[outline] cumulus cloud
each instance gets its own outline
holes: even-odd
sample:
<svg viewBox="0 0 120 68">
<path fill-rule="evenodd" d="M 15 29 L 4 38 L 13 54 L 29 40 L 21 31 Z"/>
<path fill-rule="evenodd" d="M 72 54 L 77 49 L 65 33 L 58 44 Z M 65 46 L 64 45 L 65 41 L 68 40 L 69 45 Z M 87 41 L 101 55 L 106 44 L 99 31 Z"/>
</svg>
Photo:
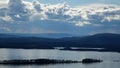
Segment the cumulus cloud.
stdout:
<svg viewBox="0 0 120 68">
<path fill-rule="evenodd" d="M 0 0 L 0 7 L 3 6 L 5 6 L 6 5 L 8 1 L 6 0 Z"/>
<path fill-rule="evenodd" d="M 120 6 L 116 5 L 109 5 L 111 4 L 105 5 L 101 4 L 97 4 L 86 6 L 72 7 L 66 3 L 62 3 L 51 5 L 53 4 L 45 4 L 41 3 L 38 1 L 29 2 L 22 0 L 9 0 L 8 4 L 0 6 L 0 24 L 8 25 L 9 27 L 13 29 L 13 31 L 17 31 L 17 29 L 22 29 L 24 30 L 18 30 L 21 32 L 25 30 L 28 32 L 30 31 L 30 28 L 33 31 L 31 32 L 35 32 L 42 33 L 39 31 L 43 30 L 48 32 L 52 31 L 53 32 L 67 32 L 68 30 L 68 34 L 70 32 L 76 32 L 76 33 L 83 30 L 84 28 L 85 30 L 88 29 L 84 27 L 92 28 L 90 29 L 101 27 L 109 26 L 109 28 L 111 28 L 110 26 L 116 24 L 118 25 L 120 21 Z M 35 28 L 36 29 L 32 29 L 34 26 Z M 106 23 L 110 23 L 111 24 L 106 24 Z M 14 29 L 15 27 L 16 29 Z M 98 30 L 100 30 L 99 28 Z"/>
</svg>

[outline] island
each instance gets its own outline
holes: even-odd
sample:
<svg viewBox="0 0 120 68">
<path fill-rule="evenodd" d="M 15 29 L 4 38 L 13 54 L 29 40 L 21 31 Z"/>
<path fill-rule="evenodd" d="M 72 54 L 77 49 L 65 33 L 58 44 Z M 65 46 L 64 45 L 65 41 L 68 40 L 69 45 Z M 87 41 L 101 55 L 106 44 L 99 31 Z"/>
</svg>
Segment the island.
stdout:
<svg viewBox="0 0 120 68">
<path fill-rule="evenodd" d="M 82 63 L 86 64 L 84 63 L 98 63 L 99 61 L 99 63 L 104 61 L 103 60 L 97 59 L 85 58 L 87 59 L 83 59 L 82 62 Z"/>
<path fill-rule="evenodd" d="M 8 60 L 0 61 L 0 64 L 7 64 L 20 65 L 33 64 L 40 64 L 38 65 L 47 64 L 55 64 L 68 63 L 80 63 L 80 61 L 76 61 L 68 60 L 63 60 L 49 59 L 32 59 L 28 60 Z"/>
<path fill-rule="evenodd" d="M 31 59 L 29 60 L 6 60 L 0 61 L 0 64 L 5 64 L 18 65 L 22 65 L 35 64 L 41 65 L 46 64 L 58 64 L 71 63 L 91 63 L 102 62 L 102 60 L 92 59 L 84 59 L 81 61 L 65 60 L 61 60 L 51 59 Z"/>
</svg>

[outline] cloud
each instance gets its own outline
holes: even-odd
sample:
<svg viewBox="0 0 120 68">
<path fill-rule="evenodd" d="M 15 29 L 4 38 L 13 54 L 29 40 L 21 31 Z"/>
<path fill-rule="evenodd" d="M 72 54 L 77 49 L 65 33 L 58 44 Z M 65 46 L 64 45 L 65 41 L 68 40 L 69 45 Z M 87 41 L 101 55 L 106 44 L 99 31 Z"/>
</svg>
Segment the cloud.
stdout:
<svg viewBox="0 0 120 68">
<path fill-rule="evenodd" d="M 0 0 L 0 6 L 7 4 L 8 1 L 6 0 Z"/>
<path fill-rule="evenodd" d="M 12 30 L 8 27 L 3 25 L 0 25 L 0 32 L 3 31 L 11 32 L 10 31 Z"/>
<path fill-rule="evenodd" d="M 63 32 L 71 33 L 69 32 L 82 33 L 89 33 L 90 31 L 95 29 L 96 32 L 99 32 L 101 29 L 106 28 L 107 28 L 106 30 L 113 27 L 113 25 L 120 25 L 119 23 L 120 21 L 120 6 L 116 5 L 106 4 L 108 5 L 100 4 L 94 4 L 85 6 L 73 7 L 72 7 L 66 3 L 62 3 L 51 5 L 53 4 L 45 4 L 41 3 L 38 1 L 29 2 L 22 0 L 9 0 L 8 5 L 7 3 L 5 7 L 3 3 L 0 7 L 0 24 L 4 25 L 3 24 L 12 29 L 13 32 L 26 32 L 39 33 L 46 32 L 44 33 L 51 32 Z M 105 32 L 104 30 L 103 32 Z M 108 23 L 110 24 L 107 24 Z"/>
</svg>

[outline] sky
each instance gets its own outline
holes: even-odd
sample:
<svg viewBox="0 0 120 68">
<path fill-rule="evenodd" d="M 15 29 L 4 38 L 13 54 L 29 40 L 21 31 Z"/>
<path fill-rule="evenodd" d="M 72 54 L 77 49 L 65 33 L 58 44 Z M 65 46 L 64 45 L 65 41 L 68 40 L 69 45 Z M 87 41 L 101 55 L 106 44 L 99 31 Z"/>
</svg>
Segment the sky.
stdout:
<svg viewBox="0 0 120 68">
<path fill-rule="evenodd" d="M 54 4 L 66 2 L 72 6 L 76 6 L 87 5 L 96 3 L 109 4 L 115 4 L 120 5 L 120 0 L 37 0 L 43 3 Z M 32 0 L 26 0 L 29 1 L 34 1 Z"/>
<path fill-rule="evenodd" d="M 83 0 L 37 0 L 42 3 L 53 4 L 61 3 L 66 2 L 70 5 L 74 7 L 77 6 L 86 5 L 98 3 L 96 4 L 115 4 L 120 5 L 120 0 L 87 0 L 89 1 Z M 0 0 L 0 2 L 7 2 L 9 0 Z M 25 0 L 31 2 L 35 0 Z"/>
<path fill-rule="evenodd" d="M 120 33 L 120 11 L 120 0 L 87 0 L 89 1 L 83 0 L 9 0 L 11 1 L 5 0 L 0 0 L 0 33 L 30 33 L 34 34 L 45 33 L 63 33 L 76 34 L 80 34 L 84 35 L 100 33 Z"/>
</svg>

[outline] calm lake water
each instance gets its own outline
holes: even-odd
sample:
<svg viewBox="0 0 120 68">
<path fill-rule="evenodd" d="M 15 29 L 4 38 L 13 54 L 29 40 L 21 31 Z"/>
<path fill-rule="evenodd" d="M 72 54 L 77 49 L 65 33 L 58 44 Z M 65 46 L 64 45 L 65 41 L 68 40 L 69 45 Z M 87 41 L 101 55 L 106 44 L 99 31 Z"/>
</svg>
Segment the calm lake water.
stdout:
<svg viewBox="0 0 120 68">
<path fill-rule="evenodd" d="M 59 64 L 43 65 L 0 65 L 0 68 L 119 68 L 120 66 L 120 53 L 110 52 L 104 52 L 88 51 L 66 51 L 54 50 L 50 50 L 34 49 L 0 49 L 0 60 L 5 60 L 20 59 L 38 59 L 43 58 L 50 59 L 69 60 L 77 60 L 81 61 L 83 59 L 88 58 L 92 58 L 101 59 L 105 61 L 101 63 L 85 64 L 80 63 L 66 64 Z"/>
</svg>

